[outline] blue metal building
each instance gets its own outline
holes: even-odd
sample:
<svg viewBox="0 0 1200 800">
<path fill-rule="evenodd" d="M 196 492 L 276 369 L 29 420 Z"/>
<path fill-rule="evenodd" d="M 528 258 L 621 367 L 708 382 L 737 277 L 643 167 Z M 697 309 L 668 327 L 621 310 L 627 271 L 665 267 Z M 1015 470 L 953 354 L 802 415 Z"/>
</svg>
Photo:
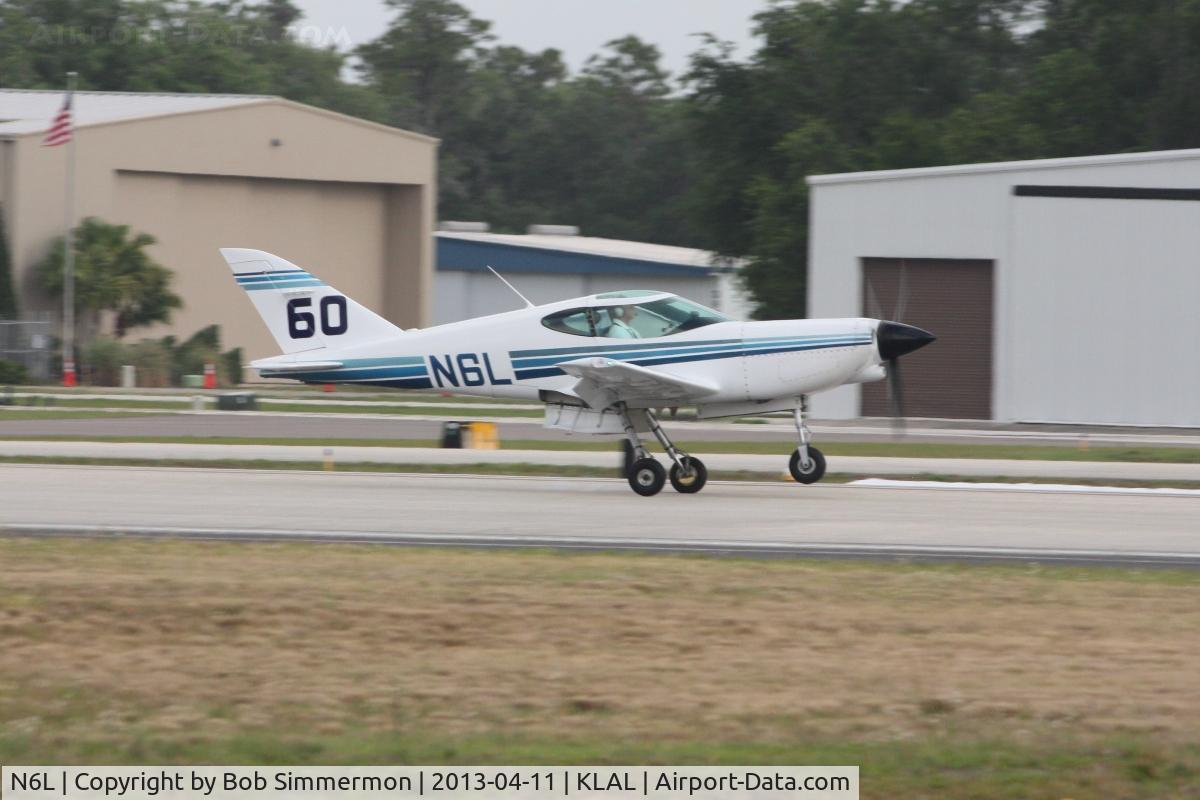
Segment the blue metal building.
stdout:
<svg viewBox="0 0 1200 800">
<path fill-rule="evenodd" d="M 520 308 L 521 301 L 487 270 L 488 265 L 499 271 L 535 304 L 619 289 L 651 289 L 672 292 L 741 319 L 753 309 L 740 284 L 739 262 L 718 258 L 709 251 L 575 235 L 569 228 L 551 228 L 552 232 L 536 232 L 522 235 L 469 231 L 441 230 L 436 235 L 436 269 L 434 319 L 437 324 Z"/>
</svg>

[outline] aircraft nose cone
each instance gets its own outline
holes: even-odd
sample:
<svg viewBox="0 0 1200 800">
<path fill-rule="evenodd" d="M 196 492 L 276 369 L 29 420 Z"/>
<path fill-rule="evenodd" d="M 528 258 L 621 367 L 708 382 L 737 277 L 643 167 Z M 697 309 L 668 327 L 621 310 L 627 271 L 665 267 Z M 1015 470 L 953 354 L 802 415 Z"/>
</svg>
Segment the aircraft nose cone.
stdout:
<svg viewBox="0 0 1200 800">
<path fill-rule="evenodd" d="M 936 340 L 934 335 L 922 329 L 905 324 L 887 321 L 880 321 L 876 333 L 877 345 L 881 359 L 887 361 L 912 352 Z"/>
</svg>

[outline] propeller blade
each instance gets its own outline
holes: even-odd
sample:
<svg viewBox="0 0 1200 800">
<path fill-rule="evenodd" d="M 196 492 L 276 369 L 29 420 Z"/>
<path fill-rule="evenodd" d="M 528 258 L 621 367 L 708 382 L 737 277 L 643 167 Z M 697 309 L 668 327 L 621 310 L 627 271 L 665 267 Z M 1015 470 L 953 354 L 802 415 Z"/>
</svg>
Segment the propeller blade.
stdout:
<svg viewBox="0 0 1200 800">
<path fill-rule="evenodd" d="M 867 312 L 870 317 L 876 319 L 882 319 L 882 309 L 874 290 L 873 284 L 868 278 L 866 281 L 867 305 Z"/>
<path fill-rule="evenodd" d="M 906 431 L 906 418 L 903 393 L 903 384 L 898 357 L 887 361 L 887 369 L 888 391 L 891 404 L 891 414 L 893 422 L 893 434 L 898 437 L 903 435 Z"/>
<path fill-rule="evenodd" d="M 898 437 L 904 434 L 906 417 L 903 394 L 903 384 L 899 363 L 899 358 L 934 342 L 937 338 L 928 332 L 914 326 L 890 321 L 882 321 L 876 326 L 875 339 L 880 359 L 886 366 L 886 370 L 894 434 Z"/>
</svg>

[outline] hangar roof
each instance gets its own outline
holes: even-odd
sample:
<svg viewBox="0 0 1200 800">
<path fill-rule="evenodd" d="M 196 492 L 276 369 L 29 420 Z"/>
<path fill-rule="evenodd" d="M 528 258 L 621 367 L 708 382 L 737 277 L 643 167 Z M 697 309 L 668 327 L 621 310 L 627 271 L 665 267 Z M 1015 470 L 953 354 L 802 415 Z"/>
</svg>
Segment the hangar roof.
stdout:
<svg viewBox="0 0 1200 800">
<path fill-rule="evenodd" d="M 1176 150 L 1110 154 L 1103 155 L 988 163 L 871 171 L 808 176 L 807 181 L 810 185 L 819 185 L 974 174 L 1094 166 L 1187 160 L 1200 158 L 1200 149 L 1183 149 Z"/>
<path fill-rule="evenodd" d="M 268 100 L 269 96 L 253 95 L 165 94 L 77 91 L 73 99 L 73 116 L 76 127 L 112 121 L 229 107 Z M 65 92 L 61 90 L 18 90 L 0 89 L 0 134 L 21 134 L 46 130 L 51 121 L 62 105 Z"/>
<path fill-rule="evenodd" d="M 740 261 L 721 257 L 712 252 L 698 249 L 594 237 L 536 234 L 511 234 L 438 231 L 437 236 L 437 266 L 441 270 L 484 271 L 487 266 L 521 272 L 568 273 L 597 273 L 696 276 L 731 270 L 742 265 Z"/>
<path fill-rule="evenodd" d="M 79 127 L 269 103 L 299 108 L 386 130 L 435 144 L 436 138 L 387 126 L 269 95 L 115 92 L 76 91 L 73 98 L 73 123 Z M 62 105 L 65 90 L 26 90 L 0 89 L 0 138 L 45 132 Z"/>
</svg>

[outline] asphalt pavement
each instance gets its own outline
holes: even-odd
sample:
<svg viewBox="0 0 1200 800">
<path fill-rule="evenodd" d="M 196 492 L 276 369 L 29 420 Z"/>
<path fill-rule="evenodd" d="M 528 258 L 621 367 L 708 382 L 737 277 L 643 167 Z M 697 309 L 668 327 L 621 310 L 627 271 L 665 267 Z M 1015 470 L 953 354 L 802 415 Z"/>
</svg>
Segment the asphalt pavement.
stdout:
<svg viewBox="0 0 1200 800">
<path fill-rule="evenodd" d="M 487 547 L 541 547 L 727 553 L 742 555 L 935 558 L 1147 565 L 1200 566 L 1200 497 L 1146 492 L 1026 491 L 1016 487 L 899 488 L 889 485 L 814 485 L 714 482 L 698 495 L 681 495 L 668 490 L 653 498 L 638 497 L 620 480 L 68 466 L 0 465 L 0 532 L 9 535 L 173 536 L 210 539 L 303 540 Z"/>
</svg>

